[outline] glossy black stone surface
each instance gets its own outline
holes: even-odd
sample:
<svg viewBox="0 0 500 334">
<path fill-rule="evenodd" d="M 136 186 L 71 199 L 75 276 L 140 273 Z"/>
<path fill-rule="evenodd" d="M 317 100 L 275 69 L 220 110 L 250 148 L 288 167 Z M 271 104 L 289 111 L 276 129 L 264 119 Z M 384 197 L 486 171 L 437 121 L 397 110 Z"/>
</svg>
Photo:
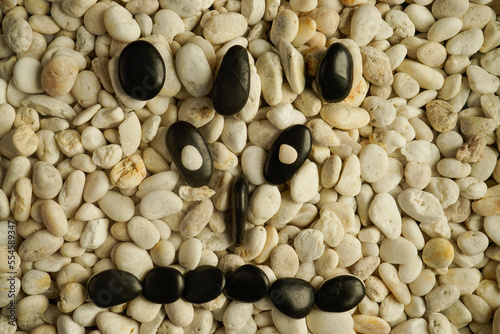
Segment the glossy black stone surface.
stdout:
<svg viewBox="0 0 500 334">
<path fill-rule="evenodd" d="M 166 144 L 171 156 L 181 175 L 189 186 L 194 187 L 200 187 L 206 185 L 209 181 L 213 172 L 213 160 L 207 145 L 201 133 L 190 123 L 182 121 L 178 121 L 170 126 L 166 134 Z M 199 152 L 203 161 L 202 166 L 196 170 L 190 170 L 185 167 L 182 162 L 182 149 L 188 145 L 194 146 Z"/>
<path fill-rule="evenodd" d="M 350 310 L 361 302 L 365 295 L 365 287 L 362 281 L 357 277 L 349 275 L 339 275 L 324 282 L 319 289 L 316 295 L 316 303 L 319 309 L 329 312 L 344 312 Z"/>
<path fill-rule="evenodd" d="M 232 233 L 233 241 L 237 247 L 240 245 L 243 239 L 245 231 L 245 223 L 248 211 L 249 187 L 248 181 L 244 174 L 240 174 L 236 179 L 233 184 L 232 192 L 231 197 L 231 209 L 232 229 Z"/>
<path fill-rule="evenodd" d="M 334 43 L 330 45 L 320 61 L 317 67 L 315 82 L 317 91 L 320 97 L 326 102 L 335 103 L 343 101 L 349 94 L 352 88 L 353 82 L 353 61 L 352 56 L 346 46 L 340 43 Z"/>
<path fill-rule="evenodd" d="M 279 185 L 286 182 L 292 178 L 293 176 L 306 160 L 310 152 L 312 144 L 312 139 L 310 130 L 305 126 L 300 124 L 291 126 L 283 131 L 276 139 L 268 153 L 267 157 L 264 164 L 264 177 L 268 183 Z M 294 148 L 297 152 L 297 159 L 292 164 L 285 164 L 280 161 L 279 156 L 280 146 L 286 144 Z"/>
<path fill-rule="evenodd" d="M 141 283 L 139 281 L 133 274 L 125 271 L 114 269 L 109 269 L 92 276 L 87 283 L 87 288 L 88 296 L 95 305 L 99 307 L 106 308 L 122 304 L 130 301 L 137 297 L 141 293 L 142 289 Z"/>
<path fill-rule="evenodd" d="M 292 318 L 298 319 L 306 317 L 311 311 L 315 303 L 315 291 L 313 286 L 307 281 L 297 278 L 282 278 L 275 281 L 271 286 L 269 290 L 269 295 L 272 302 L 280 312 Z"/>
<path fill-rule="evenodd" d="M 185 288 L 182 296 L 186 301 L 197 304 L 205 303 L 214 299 L 220 295 L 223 291 L 225 286 L 225 277 L 223 273 L 219 268 L 213 266 L 205 265 L 188 272 L 184 275 Z"/>
<path fill-rule="evenodd" d="M 149 42 L 139 40 L 129 43 L 122 51 L 119 57 L 118 64 L 118 68 L 119 80 L 124 91 L 130 96 L 135 99 L 144 101 L 151 99 L 157 95 L 161 90 L 165 81 L 166 73 L 165 65 L 159 51 Z"/>
<path fill-rule="evenodd" d="M 234 300 L 251 303 L 260 300 L 266 296 L 268 292 L 270 284 L 268 277 L 260 268 L 252 265 L 242 265 L 226 277 L 226 285 L 225 292 L 226 296 Z"/>
<path fill-rule="evenodd" d="M 215 109 L 219 114 L 227 116 L 233 115 L 239 112 L 245 105 L 248 99 L 250 88 L 250 71 L 248 55 L 246 49 L 239 45 L 235 45 L 228 49 L 222 60 L 216 77 L 214 82 L 212 94 L 213 105 Z"/>
<path fill-rule="evenodd" d="M 149 271 L 146 275 L 142 283 L 143 290 L 142 293 L 145 298 L 153 303 L 166 304 L 174 302 L 181 297 L 184 290 L 184 280 L 182 274 L 177 269 L 168 267 L 158 267 Z"/>
</svg>

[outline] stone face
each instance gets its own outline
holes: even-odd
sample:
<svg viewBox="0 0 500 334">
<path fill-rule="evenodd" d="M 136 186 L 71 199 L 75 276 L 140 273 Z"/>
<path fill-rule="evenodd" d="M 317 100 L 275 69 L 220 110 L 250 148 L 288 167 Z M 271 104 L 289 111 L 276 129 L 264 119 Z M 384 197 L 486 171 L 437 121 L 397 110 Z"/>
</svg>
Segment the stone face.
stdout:
<svg viewBox="0 0 500 334">
<path fill-rule="evenodd" d="M 363 282 L 354 276 L 348 275 L 340 275 L 326 281 L 321 286 L 316 295 L 316 303 L 319 309 L 329 312 L 344 312 L 350 310 L 361 302 L 365 295 L 365 288 Z"/>
<path fill-rule="evenodd" d="M 233 241 L 235 244 L 235 246 L 240 246 L 243 240 L 244 235 L 245 231 L 245 223 L 248 211 L 249 186 L 247 178 L 242 174 L 234 181 L 233 186 L 231 198 L 231 208 L 232 230 Z"/>
<path fill-rule="evenodd" d="M 316 76 L 316 87 L 320 97 L 327 102 L 334 103 L 343 101 L 349 94 L 352 88 L 353 82 L 353 59 L 347 47 L 340 43 L 333 43 L 328 48 L 317 67 Z"/>
<path fill-rule="evenodd" d="M 91 277 L 87 284 L 87 292 L 92 302 L 97 306 L 104 308 L 111 307 L 131 301 L 141 293 L 142 289 L 141 284 L 137 278 L 132 274 L 122 270 L 110 269 L 101 272 Z"/>
<path fill-rule="evenodd" d="M 158 267 L 149 271 L 146 275 L 142 283 L 143 292 L 142 293 L 145 298 L 153 303 L 164 304 L 168 304 L 174 302 L 181 297 L 182 293 L 184 290 L 184 282 L 182 274 L 176 269 L 168 267 Z"/>
<path fill-rule="evenodd" d="M 307 158 L 310 152 L 312 144 L 312 138 L 310 130 L 305 125 L 293 125 L 282 132 L 276 139 L 270 149 L 264 165 L 264 177 L 266 181 L 272 184 L 281 184 L 290 180 L 297 171 L 303 164 Z M 293 148 L 297 153 L 297 158 L 293 163 L 289 163 L 286 160 L 284 164 L 280 159 L 280 150 L 283 145 L 287 145 Z"/>
<path fill-rule="evenodd" d="M 165 65 L 161 56 L 157 49 L 151 44 L 145 41 L 136 41 L 127 45 L 120 54 L 118 65 L 119 80 L 125 92 L 134 99 L 145 101 L 153 98 L 162 90 L 166 75 Z"/>
<path fill-rule="evenodd" d="M 230 298 L 241 302 L 252 303 L 264 298 L 268 292 L 270 283 L 268 277 L 262 270 L 255 266 L 251 265 L 243 265 L 235 270 L 227 276 L 225 292 L 226 296 Z"/>
<path fill-rule="evenodd" d="M 225 285 L 225 277 L 222 271 L 216 267 L 208 265 L 204 265 L 187 272 L 184 276 L 185 288 L 182 296 L 187 302 L 198 304 L 204 303 L 212 300 L 218 297 L 223 292 Z"/>
<path fill-rule="evenodd" d="M 314 306 L 315 300 L 315 291 L 313 286 L 307 281 L 297 278 L 281 278 L 274 282 L 269 289 L 269 295 L 272 302 L 278 310 L 289 317 L 296 319 L 304 318 L 310 313 Z"/>
<path fill-rule="evenodd" d="M 233 115 L 237 113 L 244 107 L 247 102 L 250 90 L 250 66 L 247 51 L 240 45 L 235 45 L 227 51 L 222 60 L 216 77 L 214 82 L 212 94 L 213 105 L 215 109 L 219 114 L 227 116 Z"/>
<path fill-rule="evenodd" d="M 209 181 L 213 172 L 213 162 L 211 154 L 205 141 L 201 133 L 191 124 L 183 121 L 179 121 L 171 125 L 168 130 L 166 136 L 166 143 L 169 151 L 175 164 L 178 168 L 182 176 L 188 185 L 192 187 L 200 187 L 206 185 Z M 188 146 L 189 145 L 197 149 L 202 158 L 202 166 L 195 170 L 191 170 L 182 163 L 182 154 L 184 147 Z"/>
</svg>

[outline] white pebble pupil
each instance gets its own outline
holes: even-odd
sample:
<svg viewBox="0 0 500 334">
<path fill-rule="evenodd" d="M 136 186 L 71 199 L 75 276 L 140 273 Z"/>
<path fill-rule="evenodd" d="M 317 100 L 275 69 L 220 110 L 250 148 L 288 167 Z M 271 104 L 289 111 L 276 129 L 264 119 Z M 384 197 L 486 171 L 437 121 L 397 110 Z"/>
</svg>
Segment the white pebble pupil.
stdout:
<svg viewBox="0 0 500 334">
<path fill-rule="evenodd" d="M 280 147 L 279 152 L 279 160 L 284 164 L 291 164 L 295 162 L 297 158 L 298 154 L 296 150 L 291 146 L 286 144 L 282 144 Z"/>
<path fill-rule="evenodd" d="M 187 169 L 193 171 L 197 170 L 201 167 L 203 163 L 203 159 L 200 153 L 194 146 L 190 145 L 186 145 L 182 150 L 181 154 L 181 158 L 183 166 Z"/>
</svg>

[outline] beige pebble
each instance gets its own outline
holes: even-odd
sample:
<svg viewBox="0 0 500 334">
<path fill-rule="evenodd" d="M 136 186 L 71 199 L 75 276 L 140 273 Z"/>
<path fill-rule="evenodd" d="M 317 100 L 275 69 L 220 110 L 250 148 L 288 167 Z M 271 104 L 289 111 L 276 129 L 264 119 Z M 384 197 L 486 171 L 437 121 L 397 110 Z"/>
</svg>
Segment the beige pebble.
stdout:
<svg viewBox="0 0 500 334">
<path fill-rule="evenodd" d="M 444 213 L 441 205 L 439 201 L 435 196 L 428 192 L 410 188 L 405 190 L 398 195 L 398 202 L 403 211 L 413 218 L 419 221 L 430 223 L 438 221 L 444 217 Z"/>
<path fill-rule="evenodd" d="M 373 47 L 365 46 L 361 47 L 361 51 L 363 67 L 363 74 L 366 79 L 371 83 L 378 86 L 383 87 L 390 86 L 393 82 L 393 78 L 390 61 L 388 56 L 383 52 Z"/>
<path fill-rule="evenodd" d="M 442 238 L 433 238 L 427 242 L 423 249 L 422 258 L 425 264 L 430 267 L 439 269 L 442 268 L 446 268 L 450 265 L 453 260 L 454 253 L 454 249 L 450 242 Z"/>
<path fill-rule="evenodd" d="M 460 296 L 460 292 L 458 288 L 452 284 L 445 284 L 437 287 L 430 291 L 425 297 L 427 308 L 431 310 L 436 312 L 440 312 L 446 309 L 452 305 L 458 300 Z"/>
<path fill-rule="evenodd" d="M 275 274 L 277 278 L 290 277 L 294 277 L 297 272 L 299 268 L 299 259 L 297 254 L 293 248 L 287 244 L 280 244 L 275 247 L 271 254 L 270 261 L 270 266 Z"/>
<path fill-rule="evenodd" d="M 74 156 L 78 154 L 84 153 L 84 149 L 81 140 L 81 136 L 79 132 L 75 130 L 71 129 L 67 129 L 62 131 L 55 134 L 55 138 L 58 145 L 62 153 L 64 153 L 68 158 L 72 158 Z"/>
<path fill-rule="evenodd" d="M 446 45 L 446 49 L 450 55 L 466 56 L 470 56 L 477 52 L 481 47 L 483 43 L 484 39 L 482 30 L 478 28 L 472 28 L 461 32 L 449 40 Z"/>
<path fill-rule="evenodd" d="M 474 321 L 481 323 L 487 323 L 491 319 L 492 313 L 490 308 L 486 301 L 480 297 L 474 294 L 471 294 L 463 296 L 463 302 L 464 304 L 470 312 Z"/>
<path fill-rule="evenodd" d="M 436 68 L 442 67 L 447 57 L 447 52 L 445 47 L 441 43 L 431 41 L 431 42 L 426 43 L 421 46 L 417 49 L 417 57 L 419 61 L 428 66 Z"/>
<path fill-rule="evenodd" d="M 38 138 L 29 125 L 24 124 L 16 128 L 11 130 L 5 134 L 2 138 L 0 142 L 0 152 L 7 158 L 11 159 L 17 156 L 29 156 L 34 153 L 37 149 L 38 143 Z"/>
<path fill-rule="evenodd" d="M 186 215 L 183 220 L 180 227 L 180 231 L 181 235 L 185 238 L 189 238 L 196 237 L 208 223 L 213 213 L 213 205 L 210 199 L 202 199 L 200 203 L 192 208 Z"/>
<path fill-rule="evenodd" d="M 247 25 L 247 21 L 242 14 L 229 12 L 227 13 L 223 13 L 213 16 L 206 21 L 203 31 L 204 37 L 213 44 L 220 44 L 225 43 L 237 37 L 241 36 L 245 33 Z"/>
<path fill-rule="evenodd" d="M 348 130 L 357 129 L 362 127 L 368 124 L 370 120 L 370 116 L 368 112 L 362 108 L 350 106 L 346 104 L 342 103 L 338 103 L 334 104 L 325 104 L 321 109 L 321 116 L 327 123 L 336 128 L 343 130 Z"/>
<path fill-rule="evenodd" d="M 452 158 L 443 158 L 437 165 L 437 169 L 440 174 L 445 177 L 454 178 L 463 178 L 469 176 L 470 172 L 471 172 L 471 168 L 470 164 L 461 162 L 459 160 Z"/>
<path fill-rule="evenodd" d="M 110 176 L 110 181 L 112 185 L 117 187 L 121 189 L 128 189 L 137 187 L 146 176 L 146 169 L 143 162 L 142 158 L 138 155 L 132 155 L 123 160 L 118 163 L 111 169 Z"/>
<path fill-rule="evenodd" d="M 439 100 L 435 100 L 426 104 L 426 113 L 429 120 L 434 129 L 439 132 L 446 132 L 451 130 L 455 127 L 457 120 L 457 113 L 451 105 L 445 101 Z"/>
<path fill-rule="evenodd" d="M 421 88 L 433 90 L 437 90 L 441 89 L 444 83 L 444 78 L 439 72 L 432 68 L 428 66 L 412 60 L 406 59 L 396 68 L 396 72 L 403 72 L 408 74 L 416 80 L 419 84 Z"/>
<path fill-rule="evenodd" d="M 42 87 L 50 96 L 57 97 L 67 94 L 73 86 L 76 80 L 79 70 L 77 62 L 70 56 L 64 55 L 60 55 L 52 58 L 44 67 L 42 73 Z"/>
<path fill-rule="evenodd" d="M 431 291 L 435 284 L 436 280 L 435 274 L 429 269 L 423 269 L 415 280 L 409 284 L 410 291 L 417 296 L 423 296 L 427 294 L 427 293 Z"/>
<path fill-rule="evenodd" d="M 48 257 L 54 253 L 60 248 L 64 241 L 62 237 L 57 237 L 52 234 L 46 230 L 42 230 L 35 232 L 26 238 L 21 244 L 19 250 L 19 255 L 23 261 L 37 261 Z"/>
<path fill-rule="evenodd" d="M 294 40 L 296 36 L 299 29 L 299 19 L 293 11 L 286 9 L 283 10 L 279 11 L 275 18 L 274 18 L 270 33 L 270 39 L 273 44 L 277 47 L 279 47 L 281 41 L 286 41 L 290 43 Z"/>
</svg>

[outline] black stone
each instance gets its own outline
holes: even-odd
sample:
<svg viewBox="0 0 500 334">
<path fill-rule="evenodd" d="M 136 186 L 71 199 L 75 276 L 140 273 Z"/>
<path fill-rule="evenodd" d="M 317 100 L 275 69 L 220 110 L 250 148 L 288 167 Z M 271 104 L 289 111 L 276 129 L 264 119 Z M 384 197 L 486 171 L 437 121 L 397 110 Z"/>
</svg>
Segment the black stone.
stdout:
<svg viewBox="0 0 500 334">
<path fill-rule="evenodd" d="M 191 123 L 180 121 L 171 125 L 167 131 L 166 136 L 166 144 L 172 158 L 180 173 L 188 185 L 192 187 L 200 187 L 206 185 L 209 181 L 213 172 L 213 162 L 211 154 L 205 141 L 202 135 Z M 192 171 L 183 166 L 181 156 L 183 148 L 188 145 L 192 145 L 198 150 L 202 157 L 203 163 L 199 169 Z"/>
<path fill-rule="evenodd" d="M 125 93 L 135 99 L 145 101 L 153 98 L 162 90 L 166 76 L 166 71 L 164 62 L 162 57 L 158 50 L 150 43 L 145 41 L 140 40 L 128 44 L 122 51 L 119 57 L 118 64 L 118 70 L 119 80 Z"/>
<path fill-rule="evenodd" d="M 340 43 L 334 43 L 330 45 L 317 66 L 315 82 L 317 91 L 320 97 L 326 102 L 335 103 L 343 101 L 349 94 L 352 88 L 353 82 L 353 59 L 347 47 Z"/>
<path fill-rule="evenodd" d="M 272 184 L 281 184 L 286 182 L 292 178 L 293 176 L 306 160 L 310 152 L 312 144 L 311 132 L 305 125 L 293 125 L 286 129 L 277 137 L 272 146 L 265 161 L 264 168 L 264 177 L 266 181 Z M 279 155 L 280 145 L 286 144 L 294 148 L 297 152 L 297 160 L 291 164 L 284 164 L 279 159 Z"/>
<path fill-rule="evenodd" d="M 231 299 L 243 302 L 252 303 L 264 298 L 268 292 L 270 284 L 268 277 L 262 270 L 255 266 L 251 265 L 242 265 L 227 276 L 226 281 L 225 295 Z"/>
<path fill-rule="evenodd" d="M 249 187 L 248 181 L 244 174 L 240 174 L 234 182 L 233 185 L 231 197 L 231 209 L 232 229 L 232 233 L 233 241 L 237 247 L 240 245 L 243 239 L 245 231 L 245 225 L 248 209 Z"/>
<path fill-rule="evenodd" d="M 271 286 L 269 290 L 269 295 L 272 302 L 280 312 L 292 318 L 298 319 L 306 317 L 310 313 L 314 306 L 315 302 L 315 291 L 313 286 L 308 282 L 302 279 L 296 278 L 282 278 L 275 281 Z"/>
<path fill-rule="evenodd" d="M 363 282 L 357 277 L 349 275 L 339 275 L 324 282 L 319 289 L 316 296 L 316 304 L 321 310 L 329 312 L 345 312 L 357 306 L 365 296 L 365 287 Z"/>
<path fill-rule="evenodd" d="M 225 285 L 225 277 L 222 271 L 216 267 L 208 265 L 204 265 L 187 272 L 184 276 L 185 288 L 182 296 L 186 301 L 197 304 L 208 302 L 218 297 L 223 292 Z"/>
<path fill-rule="evenodd" d="M 87 284 L 87 289 L 88 295 L 92 302 L 98 307 L 107 308 L 129 302 L 138 296 L 142 290 L 141 284 L 137 278 L 132 274 L 125 271 L 114 269 L 109 269 L 94 275 L 90 278 Z"/>
<path fill-rule="evenodd" d="M 146 275 L 142 283 L 143 290 L 142 293 L 145 298 L 153 303 L 166 304 L 174 302 L 180 298 L 184 290 L 184 280 L 182 274 L 177 269 L 168 267 L 158 267 L 149 271 Z"/>
<path fill-rule="evenodd" d="M 214 82 L 212 94 L 213 105 L 215 109 L 219 114 L 227 116 L 233 115 L 239 112 L 246 104 L 249 96 L 250 88 L 250 69 L 248 55 L 244 47 L 236 45 L 228 49 L 223 57 L 216 77 Z"/>
</svg>

